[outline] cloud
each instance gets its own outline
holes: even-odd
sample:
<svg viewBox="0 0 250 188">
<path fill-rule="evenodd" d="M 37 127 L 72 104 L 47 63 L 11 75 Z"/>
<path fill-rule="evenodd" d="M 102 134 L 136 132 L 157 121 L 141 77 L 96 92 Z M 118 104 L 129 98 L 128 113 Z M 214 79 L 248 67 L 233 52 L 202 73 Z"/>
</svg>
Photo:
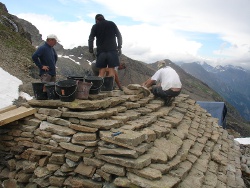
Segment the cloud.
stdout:
<svg viewBox="0 0 250 188">
<path fill-rule="evenodd" d="M 37 28 L 42 35 L 43 40 L 45 40 L 47 35 L 52 33 L 57 35 L 60 41 L 60 45 L 61 43 L 66 49 L 70 49 L 74 47 L 80 46 L 87 45 L 88 37 L 92 24 L 86 22 L 82 20 L 80 20 L 73 22 L 56 21 L 54 18 L 46 15 L 28 14 L 19 14 L 18 17 L 22 18 L 30 22 L 37 27 Z"/>
<path fill-rule="evenodd" d="M 246 65 L 250 64 L 249 52 L 250 46 L 250 25 L 248 24 L 250 15 L 249 6 L 250 8 L 250 1 L 246 0 L 223 0 L 219 1 L 215 0 L 184 0 L 186 1 L 176 0 L 171 1 L 159 0 L 154 1 L 146 0 L 140 0 L 136 1 L 128 0 L 124 1 L 108 0 L 104 1 L 100 0 L 94 0 L 95 5 L 99 5 L 97 9 L 88 9 L 74 21 L 58 21 L 54 18 L 46 15 L 28 14 L 19 14 L 17 16 L 33 23 L 43 35 L 43 39 L 50 33 L 56 33 L 65 49 L 67 49 L 79 46 L 87 46 L 89 33 L 93 23 L 93 19 L 96 12 L 104 14 L 106 19 L 114 21 L 118 26 L 122 34 L 124 43 L 122 51 L 127 56 L 134 59 L 150 63 L 167 58 L 173 61 L 181 60 L 188 61 L 196 59 L 198 60 L 203 59 L 199 53 L 201 49 L 208 50 L 211 56 L 208 61 L 221 62 L 230 62 L 229 60 L 233 58 L 236 65 L 238 59 L 244 60 Z M 211 51 L 211 46 L 208 48 L 206 43 L 191 37 L 190 33 L 209 34 L 213 34 L 219 38 L 217 39 L 223 41 L 221 46 L 215 46 Z M 87 2 L 78 0 L 73 2 L 82 3 L 82 5 L 87 6 Z M 63 3 L 69 3 L 69 1 L 64 0 Z"/>
<path fill-rule="evenodd" d="M 166 26 L 154 26 L 147 24 L 140 24 L 142 25 L 126 26 L 127 25 L 118 26 L 122 34 L 124 43 L 123 44 L 123 53 L 131 58 L 147 62 L 151 62 L 156 61 L 159 57 L 163 59 L 167 57 L 171 58 L 170 54 L 182 54 L 184 55 L 189 54 L 195 56 L 201 44 L 194 41 L 188 40 L 181 36 L 176 35 L 175 33 Z M 45 41 L 47 34 L 53 33 L 57 35 L 60 40 L 60 42 L 66 49 L 70 49 L 74 47 L 81 46 L 88 46 L 88 38 L 91 28 L 93 24 L 88 23 L 82 20 L 77 21 L 73 22 L 58 22 L 53 18 L 46 15 L 25 14 L 21 14 L 17 16 L 29 21 L 35 25 L 38 29 L 42 35 L 42 37 Z"/>
<path fill-rule="evenodd" d="M 130 17 L 134 20 L 151 25 L 156 25 L 159 30 L 163 30 L 165 25 L 173 34 L 177 31 L 182 31 L 217 34 L 221 40 L 228 44 L 223 50 L 219 49 L 215 49 L 211 52 L 214 53 L 214 58 L 219 55 L 227 59 L 236 57 L 240 58 L 244 54 L 249 53 L 250 43 L 250 34 L 249 36 L 250 28 L 248 22 L 250 15 L 249 6 L 250 8 L 250 2 L 247 0 L 241 0 L 237 1 L 231 0 L 223 0 L 219 1 L 215 0 L 206 0 L 202 1 L 198 0 L 187 0 L 183 1 L 179 0 L 172 1 L 158 0 L 153 3 L 149 0 L 140 1 L 134 1 L 130 0 L 126 1 L 119 1 L 119 5 L 115 0 L 108 0 L 104 3 L 100 0 L 95 0 L 107 7 L 110 11 L 120 16 L 125 16 Z M 178 36 L 175 36 L 170 42 L 180 46 L 180 51 L 184 44 L 184 47 L 188 55 L 195 55 L 202 45 L 196 43 L 198 41 L 192 41 L 195 45 L 187 45 L 187 40 L 178 40 Z M 150 38 L 156 32 L 150 31 Z M 179 53 L 181 58 L 183 51 Z M 250 63 L 250 59 L 246 59 L 248 63 Z M 165 52 L 169 52 L 167 48 Z M 178 53 L 177 49 L 174 53 Z M 236 47 L 237 45 L 237 49 L 235 52 Z"/>
</svg>

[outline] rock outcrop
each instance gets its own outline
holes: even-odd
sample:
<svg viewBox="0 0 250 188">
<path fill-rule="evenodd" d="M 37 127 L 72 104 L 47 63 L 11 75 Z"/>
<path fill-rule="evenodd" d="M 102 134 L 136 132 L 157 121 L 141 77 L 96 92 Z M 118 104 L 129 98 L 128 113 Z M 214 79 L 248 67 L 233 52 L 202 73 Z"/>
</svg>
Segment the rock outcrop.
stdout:
<svg viewBox="0 0 250 188">
<path fill-rule="evenodd" d="M 59 100 L 32 100 L 25 104 L 37 109 L 35 115 L 23 119 L 17 122 L 1 127 L 0 137 L 1 167 L 0 177 L 4 187 L 50 187 L 82 187 L 93 188 L 110 187 L 177 188 L 206 188 L 216 187 L 220 188 L 227 187 L 245 187 L 242 177 L 241 166 L 241 157 L 240 146 L 228 132 L 218 125 L 217 120 L 198 105 L 187 95 L 181 94 L 174 100 L 170 106 L 165 106 L 162 100 L 154 97 L 144 88 L 138 85 L 130 85 L 123 91 L 114 91 L 89 96 L 89 100 L 76 100 L 72 102 L 63 102 Z"/>
</svg>

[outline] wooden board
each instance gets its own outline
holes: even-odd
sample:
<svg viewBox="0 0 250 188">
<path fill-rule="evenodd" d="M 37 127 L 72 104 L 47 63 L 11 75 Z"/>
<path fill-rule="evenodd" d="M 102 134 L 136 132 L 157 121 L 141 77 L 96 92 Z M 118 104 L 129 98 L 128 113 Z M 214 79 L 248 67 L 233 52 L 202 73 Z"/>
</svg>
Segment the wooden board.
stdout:
<svg viewBox="0 0 250 188">
<path fill-rule="evenodd" d="M 17 108 L 17 106 L 15 105 L 11 105 L 4 108 L 1 108 L 0 110 L 0 114 L 2 114 L 3 113 Z"/>
<path fill-rule="evenodd" d="M 4 125 L 9 123 L 23 118 L 31 115 L 37 112 L 36 111 L 36 110 L 37 109 L 33 108 L 20 107 L 12 110 L 10 110 L 0 114 L 0 126 Z"/>
</svg>

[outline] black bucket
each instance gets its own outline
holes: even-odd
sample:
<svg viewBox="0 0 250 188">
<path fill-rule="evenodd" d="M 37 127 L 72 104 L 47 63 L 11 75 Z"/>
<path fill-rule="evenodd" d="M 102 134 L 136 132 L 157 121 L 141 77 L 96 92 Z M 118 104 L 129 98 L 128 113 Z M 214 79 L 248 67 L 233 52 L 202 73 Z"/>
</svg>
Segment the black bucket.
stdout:
<svg viewBox="0 0 250 188">
<path fill-rule="evenodd" d="M 85 78 L 85 82 L 93 83 L 92 84 L 92 85 L 90 89 L 89 94 L 98 94 L 100 91 L 104 81 L 103 82 L 103 78 L 96 76 L 89 76 Z"/>
<path fill-rule="evenodd" d="M 59 96 L 61 101 L 66 102 L 71 102 L 75 100 L 76 96 L 77 86 L 77 82 L 74 80 L 68 79 L 70 80 L 65 80 L 56 82 L 55 85 L 55 90 L 56 92 Z"/>
<path fill-rule="evenodd" d="M 32 83 L 32 86 L 35 98 L 38 100 L 46 100 L 48 99 L 46 90 L 45 83 L 39 82 L 35 83 Z"/>
<path fill-rule="evenodd" d="M 84 81 L 84 76 L 68 76 L 67 79 L 69 79 L 79 81 Z"/>
<path fill-rule="evenodd" d="M 101 86 L 101 91 L 112 91 L 113 90 L 114 82 L 114 77 L 113 76 L 111 77 L 104 77 L 104 82 L 102 88 Z"/>
<path fill-rule="evenodd" d="M 49 101 L 50 99 L 55 100 L 60 99 L 58 94 L 56 93 L 55 88 L 55 83 L 53 82 L 49 82 L 45 84 L 47 94 Z"/>
</svg>

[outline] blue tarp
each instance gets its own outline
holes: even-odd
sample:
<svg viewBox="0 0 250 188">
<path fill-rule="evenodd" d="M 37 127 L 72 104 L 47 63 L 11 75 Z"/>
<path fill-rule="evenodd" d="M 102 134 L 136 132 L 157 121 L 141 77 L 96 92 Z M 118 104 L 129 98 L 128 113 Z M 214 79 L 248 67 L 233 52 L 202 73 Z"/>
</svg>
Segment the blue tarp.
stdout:
<svg viewBox="0 0 250 188">
<path fill-rule="evenodd" d="M 196 103 L 200 105 L 203 108 L 215 118 L 218 118 L 218 124 L 224 128 L 226 128 L 226 118 L 227 110 L 226 106 L 224 102 L 220 102 L 204 101 L 197 101 Z"/>
</svg>

